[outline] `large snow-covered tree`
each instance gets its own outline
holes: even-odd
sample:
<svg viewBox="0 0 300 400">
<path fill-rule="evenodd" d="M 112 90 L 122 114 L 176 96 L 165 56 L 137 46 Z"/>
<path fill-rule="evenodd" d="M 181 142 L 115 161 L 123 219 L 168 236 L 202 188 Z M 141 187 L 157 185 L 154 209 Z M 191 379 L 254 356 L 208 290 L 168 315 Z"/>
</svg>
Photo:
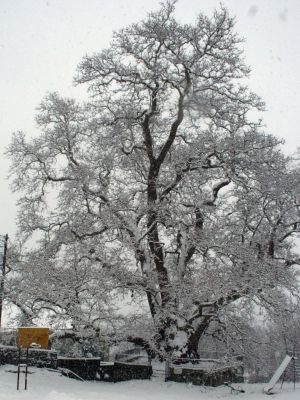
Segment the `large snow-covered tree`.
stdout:
<svg viewBox="0 0 300 400">
<path fill-rule="evenodd" d="M 280 150 L 280 140 L 262 131 L 260 121 L 252 121 L 256 111 L 264 110 L 263 102 L 244 85 L 250 71 L 243 61 L 241 40 L 234 30 L 234 20 L 222 6 L 211 18 L 200 14 L 194 24 L 183 24 L 175 20 L 175 1 L 165 1 L 159 11 L 150 13 L 146 19 L 114 34 L 110 47 L 94 55 L 85 57 L 79 65 L 75 81 L 88 86 L 90 101 L 86 104 L 63 98 L 55 93 L 47 95 L 40 105 L 36 119 L 41 134 L 28 140 L 23 132 L 16 133 L 7 152 L 12 160 L 13 189 L 22 193 L 19 202 L 19 228 L 25 238 L 40 231 L 40 252 L 53 251 L 58 256 L 61 251 L 71 253 L 74 245 L 80 246 L 80 260 L 87 260 L 90 268 L 105 270 L 105 280 L 98 285 L 114 284 L 115 288 L 132 294 L 134 302 L 148 307 L 148 313 L 139 324 L 133 322 L 129 340 L 144 344 L 161 355 L 184 356 L 197 354 L 199 340 L 212 321 L 217 321 L 229 304 L 236 302 L 242 307 L 245 302 L 254 301 L 267 308 L 280 307 L 280 298 L 298 292 L 296 277 L 299 258 L 294 254 L 292 238 L 299 230 L 299 174 Z M 56 266 L 48 263 L 47 274 L 53 269 L 57 272 Z"/>
</svg>

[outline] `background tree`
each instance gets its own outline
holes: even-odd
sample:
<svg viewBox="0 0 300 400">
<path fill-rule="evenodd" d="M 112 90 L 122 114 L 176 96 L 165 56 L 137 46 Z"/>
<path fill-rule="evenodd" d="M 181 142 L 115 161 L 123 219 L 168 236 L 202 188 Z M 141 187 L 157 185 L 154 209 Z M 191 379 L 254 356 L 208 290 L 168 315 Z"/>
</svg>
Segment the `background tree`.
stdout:
<svg viewBox="0 0 300 400">
<path fill-rule="evenodd" d="M 293 252 L 292 236 L 299 231 L 298 199 L 300 174 L 291 165 L 291 161 L 280 152 L 278 139 L 261 131 L 260 122 L 250 121 L 254 111 L 263 109 L 263 102 L 243 84 L 250 71 L 242 59 L 241 40 L 234 31 L 234 21 L 222 7 L 209 18 L 200 14 L 193 25 L 181 24 L 174 19 L 175 1 L 165 1 L 159 11 L 149 14 L 145 20 L 115 33 L 110 48 L 81 61 L 75 82 L 87 84 L 91 98 L 90 103 L 81 105 L 70 99 L 63 99 L 57 94 L 49 94 L 41 103 L 36 119 L 41 135 L 28 141 L 23 133 L 16 133 L 8 151 L 12 161 L 13 188 L 21 193 L 19 219 L 20 232 L 25 236 L 37 231 L 43 233 L 38 252 L 43 252 L 45 240 L 55 255 L 62 244 L 71 250 L 76 242 L 80 244 L 80 257 L 88 257 L 90 268 L 107 271 L 116 288 L 133 293 L 133 299 L 143 306 L 147 301 L 149 317 L 131 326 L 130 341 L 144 344 L 160 355 L 197 356 L 199 340 L 212 321 L 218 320 L 224 308 L 233 302 L 250 299 L 270 309 L 278 308 L 285 293 L 298 291 L 295 266 L 300 262 Z"/>
<path fill-rule="evenodd" d="M 13 269 L 13 276 L 8 280 L 6 288 L 6 298 L 21 311 L 17 317 L 21 326 L 30 326 L 34 324 L 47 324 L 52 328 L 51 342 L 59 346 L 60 342 L 69 343 L 67 351 L 83 355 L 97 353 L 103 345 L 103 337 L 107 337 L 107 332 L 113 333 L 114 329 L 111 325 L 112 315 L 119 319 L 114 304 L 114 294 L 115 290 L 111 278 L 109 284 L 105 270 L 97 268 L 96 264 L 91 264 L 88 258 L 84 256 L 79 244 L 74 244 L 68 248 L 61 244 L 59 249 L 52 249 L 49 243 L 45 242 L 43 248 L 29 251 L 16 252 L 12 261 Z"/>
</svg>

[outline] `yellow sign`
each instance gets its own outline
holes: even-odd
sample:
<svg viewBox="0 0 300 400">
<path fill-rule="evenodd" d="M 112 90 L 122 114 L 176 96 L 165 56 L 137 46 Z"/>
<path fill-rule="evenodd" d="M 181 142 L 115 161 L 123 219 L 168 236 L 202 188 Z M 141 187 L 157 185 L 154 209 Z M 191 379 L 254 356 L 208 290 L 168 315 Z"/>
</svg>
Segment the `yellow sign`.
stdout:
<svg viewBox="0 0 300 400">
<path fill-rule="evenodd" d="M 19 329 L 18 327 L 17 346 L 20 348 L 28 348 L 32 347 L 41 348 L 48 348 L 49 334 L 49 329 L 47 328 L 33 327 L 20 327 Z"/>
</svg>

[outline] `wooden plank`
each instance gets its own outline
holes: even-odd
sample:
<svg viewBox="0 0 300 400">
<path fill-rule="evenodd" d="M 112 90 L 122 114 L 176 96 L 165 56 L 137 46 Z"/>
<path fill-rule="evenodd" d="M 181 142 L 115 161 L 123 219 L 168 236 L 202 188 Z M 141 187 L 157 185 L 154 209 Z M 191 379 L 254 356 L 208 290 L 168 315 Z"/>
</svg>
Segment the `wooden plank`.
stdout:
<svg viewBox="0 0 300 400">
<path fill-rule="evenodd" d="M 283 373 L 288 366 L 293 357 L 286 355 L 286 356 L 278 368 L 275 372 L 273 376 L 268 384 L 264 389 L 264 391 L 266 394 L 270 394 L 271 391 L 277 382 L 280 378 Z"/>
</svg>

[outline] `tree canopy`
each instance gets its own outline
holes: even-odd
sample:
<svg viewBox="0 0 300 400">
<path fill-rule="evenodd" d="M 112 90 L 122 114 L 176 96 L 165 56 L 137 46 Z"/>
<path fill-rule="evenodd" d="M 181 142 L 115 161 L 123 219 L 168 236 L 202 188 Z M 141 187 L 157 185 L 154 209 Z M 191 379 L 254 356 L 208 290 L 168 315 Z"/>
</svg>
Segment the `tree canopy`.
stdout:
<svg viewBox="0 0 300 400">
<path fill-rule="evenodd" d="M 39 136 L 27 139 L 23 132 L 16 133 L 7 152 L 12 161 L 12 187 L 20 194 L 18 219 L 21 238 L 27 239 L 39 231 L 36 248 L 21 255 L 15 267 L 19 289 L 8 294 L 16 304 L 19 297 L 33 311 L 53 307 L 52 312 L 67 315 L 72 326 L 78 330 L 91 326 L 96 329 L 98 322 L 121 317 L 122 303 L 118 311 L 110 303 L 121 295 L 132 294 L 132 302 L 141 307 L 140 318 L 131 318 L 126 330 L 128 340 L 143 344 L 157 354 L 180 357 L 198 355 L 198 341 L 212 322 L 221 324 L 225 313 L 234 302 L 239 308 L 256 303 L 268 310 L 280 308 L 287 296 L 295 296 L 299 290 L 297 282 L 299 257 L 294 251 L 293 238 L 299 231 L 299 172 L 280 149 L 281 140 L 264 132 L 260 120 L 254 120 L 255 112 L 265 109 L 262 100 L 245 85 L 250 70 L 243 60 L 242 41 L 235 31 L 235 21 L 222 6 L 210 17 L 200 14 L 193 24 L 182 24 L 175 19 L 175 1 L 165 1 L 159 10 L 148 14 L 146 19 L 114 33 L 110 47 L 92 56 L 86 56 L 78 66 L 75 83 L 87 85 L 91 100 L 83 104 L 55 93 L 48 94 L 41 102 L 36 117 L 40 132 Z M 65 286 L 60 295 L 50 288 L 59 281 Z M 123 329 L 121 319 L 117 327 Z"/>
</svg>

